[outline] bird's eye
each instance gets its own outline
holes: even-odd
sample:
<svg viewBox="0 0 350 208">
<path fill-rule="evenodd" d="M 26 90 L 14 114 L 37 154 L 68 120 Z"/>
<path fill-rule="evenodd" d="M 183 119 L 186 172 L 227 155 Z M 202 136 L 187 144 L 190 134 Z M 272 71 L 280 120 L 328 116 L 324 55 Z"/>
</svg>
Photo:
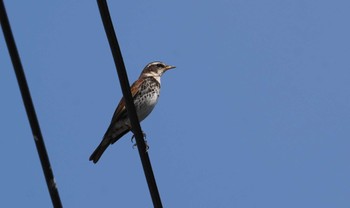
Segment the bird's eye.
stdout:
<svg viewBox="0 0 350 208">
<path fill-rule="evenodd" d="M 163 64 L 158 64 L 155 66 L 159 67 L 163 67 Z"/>
</svg>

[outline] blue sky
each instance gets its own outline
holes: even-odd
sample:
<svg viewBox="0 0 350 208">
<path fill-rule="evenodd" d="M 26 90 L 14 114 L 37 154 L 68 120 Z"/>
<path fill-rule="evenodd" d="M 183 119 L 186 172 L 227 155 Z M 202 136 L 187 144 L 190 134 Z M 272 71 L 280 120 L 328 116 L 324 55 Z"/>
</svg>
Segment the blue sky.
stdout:
<svg viewBox="0 0 350 208">
<path fill-rule="evenodd" d="M 254 0 L 182 1 L 154 1 L 109 1 L 110 12 L 116 29 L 130 81 L 135 81 L 144 66 L 151 61 L 160 60 L 178 67 L 163 76 L 160 100 L 154 111 L 142 124 L 150 146 L 149 153 L 164 207 L 240 207 L 244 208 L 263 207 L 273 208 L 316 207 L 350 207 L 350 170 L 349 165 L 350 127 L 349 56 L 350 52 L 349 1 Z M 100 141 L 108 126 L 121 94 L 118 78 L 98 10 L 96 1 L 61 1 L 57 2 L 39 1 L 5 1 L 6 7 L 23 64 L 63 204 L 66 207 L 151 207 L 152 204 L 137 150 L 132 148 L 130 133 L 107 150 L 96 166 L 87 159 Z M 0 207 L 50 207 L 51 203 L 4 39 L 0 34 L 0 93 L 1 97 L 0 120 L 2 137 L 0 141 L 2 164 L 0 179 Z"/>
</svg>

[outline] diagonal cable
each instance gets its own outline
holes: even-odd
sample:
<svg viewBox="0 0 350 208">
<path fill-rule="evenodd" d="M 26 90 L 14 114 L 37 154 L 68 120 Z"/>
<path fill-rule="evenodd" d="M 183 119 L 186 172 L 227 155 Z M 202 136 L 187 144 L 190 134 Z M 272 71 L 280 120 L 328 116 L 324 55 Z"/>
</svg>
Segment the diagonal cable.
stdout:
<svg viewBox="0 0 350 208">
<path fill-rule="evenodd" d="M 100 13 L 113 57 L 116 66 L 119 79 L 124 98 L 126 103 L 126 107 L 131 124 L 133 132 L 135 136 L 138 149 L 146 178 L 151 196 L 154 207 L 162 207 L 162 204 L 154 176 L 152 168 L 148 154 L 146 150 L 146 146 L 143 138 L 143 134 L 140 125 L 136 112 L 132 96 L 130 91 L 130 87 L 128 79 L 120 48 L 117 39 L 113 25 L 111 19 L 109 11 L 108 6 L 105 0 L 97 0 L 98 5 Z"/>
<path fill-rule="evenodd" d="M 41 132 L 38 120 L 35 111 L 26 79 L 19 55 L 12 32 L 3 1 L 4 0 L 0 0 L 0 20 L 5 39 L 17 79 L 27 114 L 38 153 L 46 181 L 53 205 L 56 208 L 61 208 L 62 206 L 61 202 L 54 178 L 49 159 Z"/>
</svg>

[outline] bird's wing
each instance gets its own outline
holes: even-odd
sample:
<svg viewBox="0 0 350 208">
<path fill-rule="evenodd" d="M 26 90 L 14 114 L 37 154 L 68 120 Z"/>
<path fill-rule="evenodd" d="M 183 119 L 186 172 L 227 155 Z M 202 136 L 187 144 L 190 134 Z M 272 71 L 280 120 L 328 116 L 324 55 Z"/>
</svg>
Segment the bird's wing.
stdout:
<svg viewBox="0 0 350 208">
<path fill-rule="evenodd" d="M 125 105 L 125 101 L 123 97 L 119 103 L 115 111 L 110 124 L 100 144 L 93 153 L 90 157 L 90 161 L 91 160 L 95 163 L 97 162 L 103 153 L 109 145 L 114 143 L 124 135 L 131 129 L 125 125 L 121 125 L 119 129 L 115 129 L 115 124 L 120 121 L 119 120 L 127 118 L 127 113 Z M 131 92 L 133 99 L 137 96 L 141 83 L 142 85 L 142 80 L 138 79 L 139 80 L 135 81 L 131 87 Z"/>
<path fill-rule="evenodd" d="M 121 119 L 123 119 L 127 117 L 127 113 L 125 105 L 125 101 L 124 96 L 120 101 L 118 105 L 112 118 L 111 124 L 112 123 L 114 123 Z M 131 93 L 133 98 L 134 99 L 137 94 L 138 94 L 141 83 L 142 85 L 142 81 L 143 80 L 139 79 L 133 83 L 130 89 L 131 89 Z"/>
</svg>

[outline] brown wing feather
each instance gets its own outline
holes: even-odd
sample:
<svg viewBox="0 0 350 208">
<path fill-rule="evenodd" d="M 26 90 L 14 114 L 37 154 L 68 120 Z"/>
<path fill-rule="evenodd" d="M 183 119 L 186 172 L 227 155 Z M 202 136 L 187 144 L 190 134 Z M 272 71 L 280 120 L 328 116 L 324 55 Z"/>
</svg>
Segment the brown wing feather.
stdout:
<svg viewBox="0 0 350 208">
<path fill-rule="evenodd" d="M 124 96 L 120 101 L 118 105 L 112 118 L 111 124 L 116 122 L 122 118 L 124 118 L 126 115 L 126 110 Z M 141 85 L 143 81 L 139 79 L 133 83 L 130 89 L 133 99 L 134 99 L 136 95 L 139 90 L 140 86 Z"/>
</svg>

